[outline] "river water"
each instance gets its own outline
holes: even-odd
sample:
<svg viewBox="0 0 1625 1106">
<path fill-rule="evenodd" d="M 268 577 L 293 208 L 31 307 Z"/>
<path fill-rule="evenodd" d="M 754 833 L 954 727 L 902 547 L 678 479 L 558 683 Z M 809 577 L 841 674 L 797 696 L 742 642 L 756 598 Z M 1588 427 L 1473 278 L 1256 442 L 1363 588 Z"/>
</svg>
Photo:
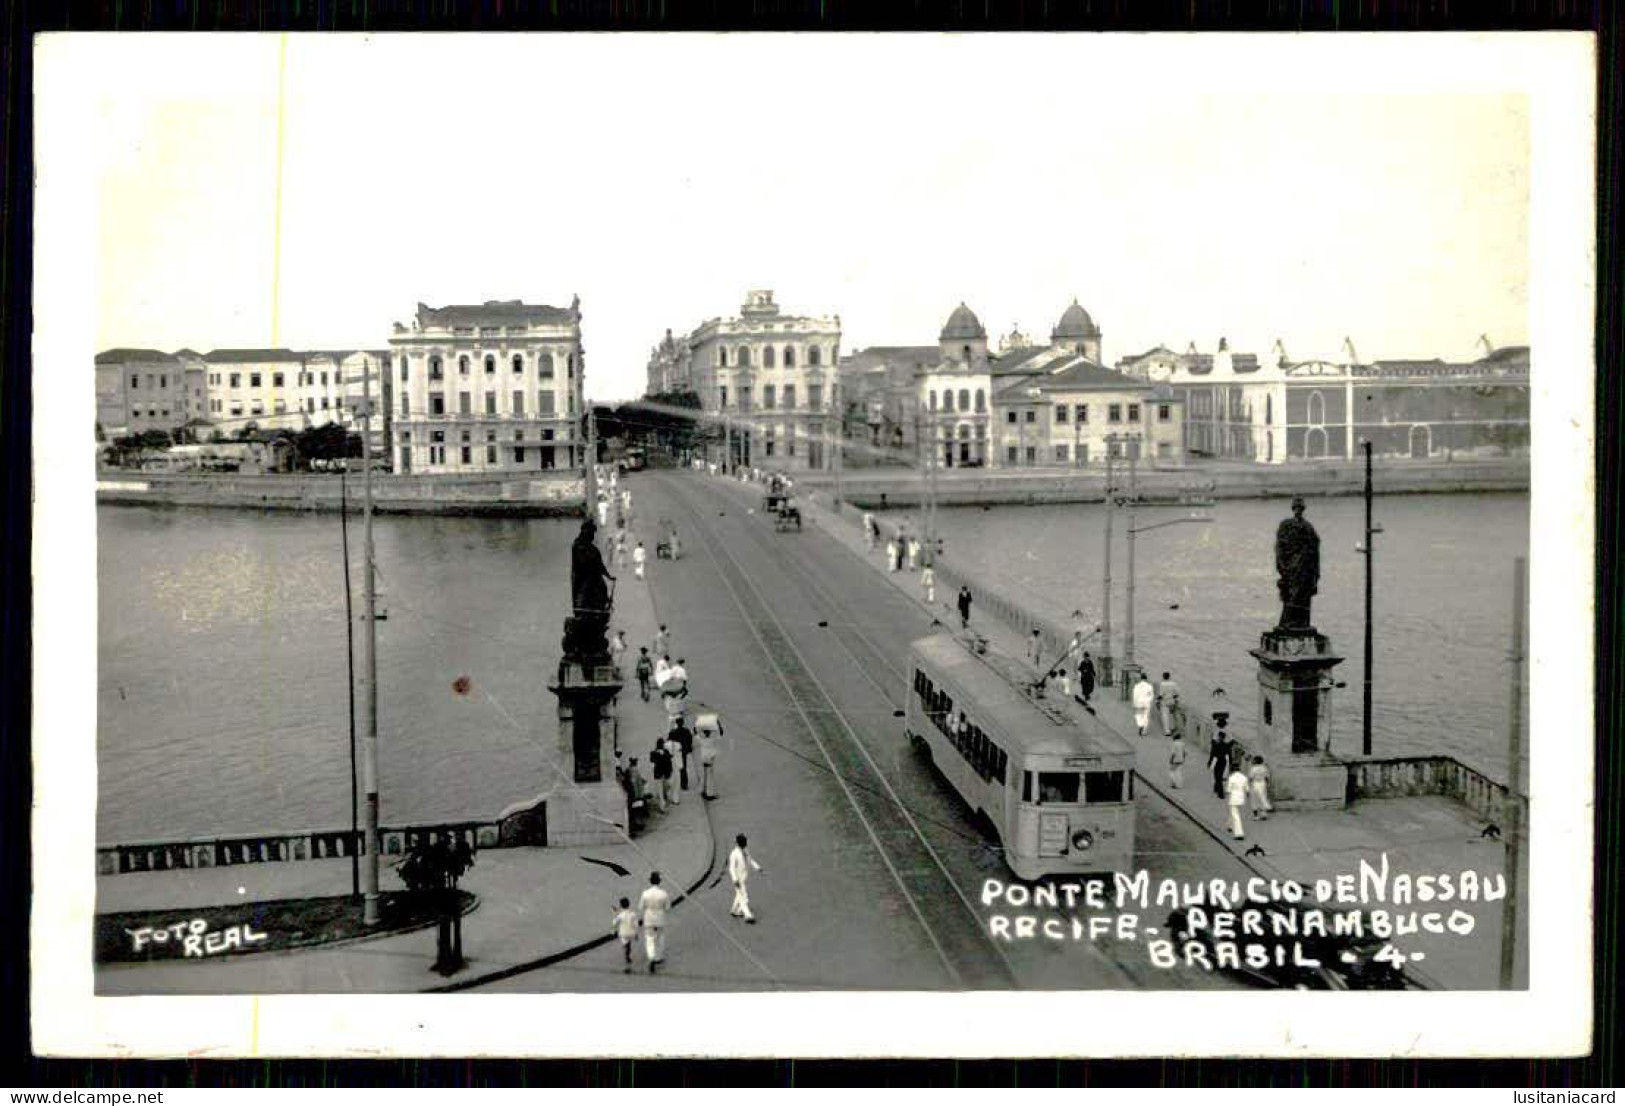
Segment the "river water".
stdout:
<svg viewBox="0 0 1625 1106">
<path fill-rule="evenodd" d="M 339 516 L 105 506 L 99 509 L 98 839 L 106 842 L 348 826 L 350 818 L 344 575 Z M 379 623 L 380 759 L 385 824 L 460 818 L 535 796 L 547 786 L 534 745 L 551 736 L 556 700 L 546 689 L 559 657 L 562 612 L 568 605 L 569 546 L 578 525 L 561 519 L 511 520 L 379 516 L 374 522 L 381 606 L 388 619 Z M 351 519 L 350 540 L 356 610 L 361 602 L 360 523 Z M 453 687 L 460 675 L 470 678 L 466 693 Z"/>
<path fill-rule="evenodd" d="M 99 506 L 98 839 L 106 842 L 342 827 L 350 816 L 343 564 L 338 516 Z M 548 785 L 533 746 L 551 738 L 555 700 L 545 687 L 558 659 L 572 521 L 383 517 L 375 522 L 383 611 L 379 640 L 381 783 L 386 824 L 460 818 L 535 796 Z M 1527 496 L 1414 496 L 1379 500 L 1376 752 L 1448 752 L 1503 777 L 1511 561 L 1528 543 Z M 1222 501 L 1210 524 L 1173 526 L 1143 534 L 1138 543 L 1138 656 L 1174 673 L 1188 693 L 1226 687 L 1241 725 L 1249 727 L 1257 682 L 1248 650 L 1277 615 L 1271 544 L 1282 501 Z M 1099 506 L 943 510 L 951 557 L 1032 603 L 1098 616 L 1102 549 Z M 1308 513 L 1322 537 L 1322 577 L 1314 621 L 1348 660 L 1337 671 L 1349 686 L 1335 693 L 1333 749 L 1358 749 L 1362 590 L 1359 499 L 1312 500 Z M 351 559 L 357 604 L 360 594 L 360 523 L 351 521 Z M 1127 567 L 1120 524 L 1113 570 L 1121 587 Z M 1145 511 L 1141 524 L 1169 515 Z M 1125 618 L 1118 589 L 1117 630 Z"/>
<path fill-rule="evenodd" d="M 1380 755 L 1447 753 L 1505 780 L 1513 558 L 1528 553 L 1528 495 L 1396 495 L 1376 500 L 1373 520 L 1384 529 L 1375 542 L 1373 752 Z M 1248 652 L 1280 615 L 1272 548 L 1276 526 L 1290 514 L 1286 500 L 1219 500 L 1208 523 L 1183 523 L 1143 532 L 1136 537 L 1136 658 L 1157 676 L 1166 669 L 1197 703 L 1221 686 L 1231 700 L 1240 733 L 1251 733 L 1257 706 L 1257 664 Z M 1082 611 L 1091 625 L 1101 620 L 1105 508 L 1092 505 L 940 509 L 946 553 L 957 564 L 1030 606 L 1056 612 L 1065 626 L 1073 609 Z M 1333 691 L 1332 749 L 1349 755 L 1360 751 L 1363 648 L 1363 499 L 1310 499 L 1306 514 L 1321 538 L 1321 578 L 1312 621 L 1346 660 L 1333 673 L 1348 686 Z M 1114 524 L 1113 581 L 1114 654 L 1120 656 L 1126 620 L 1127 516 L 1119 511 Z M 1140 510 L 1138 528 L 1190 514 L 1185 509 Z"/>
</svg>

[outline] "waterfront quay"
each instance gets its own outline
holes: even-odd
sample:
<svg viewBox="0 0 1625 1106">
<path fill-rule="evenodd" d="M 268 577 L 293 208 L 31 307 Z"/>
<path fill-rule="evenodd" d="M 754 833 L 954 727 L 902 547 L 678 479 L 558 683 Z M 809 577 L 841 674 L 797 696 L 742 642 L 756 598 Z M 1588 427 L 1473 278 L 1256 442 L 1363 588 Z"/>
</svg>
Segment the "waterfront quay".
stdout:
<svg viewBox="0 0 1625 1106">
<path fill-rule="evenodd" d="M 1012 883 L 989 830 L 902 733 L 909 644 L 951 617 L 948 560 L 934 608 L 923 605 L 916 576 L 886 573 L 864 545 L 852 510 L 834 514 L 823 496 L 806 497 L 806 531 L 781 534 L 760 511 L 761 486 L 685 470 L 625 478 L 635 500 L 633 531 L 652 548 L 664 524 L 683 535 L 681 560 L 650 559 L 644 581 L 618 567 L 612 628 L 624 630 L 634 653 L 664 623 L 689 672 L 690 712 L 717 711 L 724 720 L 716 802 L 702 804 L 694 791 L 623 844 L 481 848 L 462 886 L 480 899 L 464 923 L 468 968 L 448 980 L 432 973 L 434 936 L 422 931 L 336 947 L 193 962 L 97 966 L 100 994 L 423 990 L 447 986 L 516 991 L 902 989 L 1207 989 L 1239 986 L 1233 976 L 1191 964 L 1155 965 L 1141 942 L 996 938 L 988 882 Z M 381 638 L 381 697 L 423 696 L 387 720 L 381 747 L 383 825 L 487 822 L 547 791 L 556 724 L 540 674 L 557 654 L 557 618 L 568 602 L 544 582 L 559 575 L 563 550 L 545 529 L 569 522 L 503 522 L 489 539 L 538 563 L 536 587 L 502 592 L 498 606 L 429 619 L 406 555 L 408 535 L 385 530 L 380 564 L 395 607 Z M 1215 831 L 1223 809 L 1201 786 L 1199 742 L 1193 742 L 1190 793 L 1181 796 L 1159 783 L 1160 733 L 1139 744 L 1135 866 L 1157 880 L 1240 883 L 1261 876 L 1315 881 L 1387 853 L 1395 870 L 1497 872 L 1501 849 L 1480 834 L 1486 819 L 1445 795 L 1370 797 L 1344 811 L 1288 812 L 1252 832 L 1255 856 Z M 333 858 L 99 875 L 98 912 L 142 910 L 187 917 L 213 906 L 349 891 L 350 862 Z M 637 896 L 657 866 L 680 899 L 673 912 L 664 971 L 626 973 L 608 928 L 614 901 Z M 1432 947 L 1416 978 L 1447 988 L 1494 986 L 1498 916 L 1478 904 L 1475 934 Z M 221 824 L 230 794 L 216 811 L 194 805 L 187 831 L 167 834 L 161 793 L 141 801 L 140 823 L 102 813 L 104 845 L 274 828 Z M 746 926 L 728 915 L 727 848 L 743 832 L 763 869 L 750 885 L 759 924 Z M 629 681 L 618 708 L 623 752 L 643 758 L 666 722 L 659 701 L 643 702 Z M 298 803 L 307 789 L 345 790 L 307 770 L 290 790 L 264 770 L 249 774 L 267 802 Z M 1020 657 L 1019 633 L 993 619 L 994 595 L 983 593 L 976 625 L 999 649 Z M 435 527 L 435 545 L 467 546 L 453 519 L 398 519 L 394 527 Z M 342 749 L 342 725 L 312 717 L 299 727 Z M 1101 720 L 1132 736 L 1124 706 L 1101 693 Z M 475 628 L 501 618 L 502 649 L 479 650 Z M 501 770 L 458 778 L 453 767 L 496 757 Z M 305 826 L 340 826 L 336 805 L 309 816 Z M 104 742 L 109 712 L 130 701 L 103 688 Z M 1146 911 L 1146 928 L 1164 926 L 1167 908 Z M 125 790 L 104 773 L 102 803 Z M 401 664 L 407 640 L 425 643 Z"/>
</svg>

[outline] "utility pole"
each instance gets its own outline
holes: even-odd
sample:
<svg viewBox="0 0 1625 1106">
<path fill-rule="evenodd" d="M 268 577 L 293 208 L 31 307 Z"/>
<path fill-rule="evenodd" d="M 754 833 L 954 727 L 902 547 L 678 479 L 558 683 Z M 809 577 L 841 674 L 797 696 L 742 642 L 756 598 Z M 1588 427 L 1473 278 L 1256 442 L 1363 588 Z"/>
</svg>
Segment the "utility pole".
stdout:
<svg viewBox="0 0 1625 1106">
<path fill-rule="evenodd" d="M 586 448 L 584 462 L 584 488 L 586 513 L 590 518 L 597 507 L 597 484 L 596 461 L 597 454 L 596 421 L 585 395 L 585 383 L 584 355 L 578 359 L 576 388 L 580 401 L 580 410 L 584 413 L 586 429 Z"/>
<path fill-rule="evenodd" d="M 1365 463 L 1364 499 L 1365 513 L 1365 537 L 1361 548 L 1365 562 L 1364 599 L 1364 650 L 1362 744 L 1363 755 L 1369 757 L 1373 752 L 1372 722 L 1373 678 L 1373 600 L 1374 574 L 1373 570 L 1374 536 L 1382 532 L 1382 528 L 1373 524 L 1372 442 L 1368 439 L 1362 443 Z"/>
<path fill-rule="evenodd" d="M 1112 637 L 1111 614 L 1112 581 L 1111 572 L 1112 536 L 1115 509 L 1113 485 L 1116 435 L 1109 435 L 1106 439 L 1106 475 L 1104 497 L 1106 508 L 1103 588 L 1101 630 L 1103 643 L 1101 661 L 1102 682 L 1109 685 L 1112 681 Z"/>
<path fill-rule="evenodd" d="M 1126 533 L 1128 564 L 1128 578 L 1126 600 L 1126 624 L 1124 642 L 1123 667 L 1127 668 L 1135 663 L 1135 590 L 1136 584 L 1135 561 L 1136 541 L 1137 455 L 1131 448 L 1129 460 L 1129 475 L 1128 513 Z"/>
<path fill-rule="evenodd" d="M 1517 938 L 1520 908 L 1519 883 L 1522 855 L 1522 729 L 1521 722 L 1524 655 L 1523 650 L 1526 573 L 1526 559 L 1519 556 L 1514 562 L 1513 623 L 1510 658 L 1512 665 L 1509 713 L 1509 784 L 1504 836 L 1507 894 L 1503 908 L 1500 968 L 1500 985 L 1503 990 L 1511 990 L 1514 984 Z"/>
<path fill-rule="evenodd" d="M 846 438 L 845 429 L 845 411 L 839 395 L 839 383 L 831 383 L 832 394 L 831 398 L 837 418 L 837 430 L 834 457 L 835 499 L 835 510 L 838 516 L 841 511 L 843 502 L 842 473 L 844 465 L 844 450 Z"/>
<path fill-rule="evenodd" d="M 367 860 L 363 875 L 363 922 L 370 927 L 379 923 L 379 820 L 377 670 L 375 568 L 374 563 L 370 376 L 372 360 L 365 358 L 363 373 L 364 552 L 363 613 L 366 628 L 363 637 L 363 717 L 365 721 L 362 776 L 365 793 L 365 826 L 364 847 Z"/>
<path fill-rule="evenodd" d="M 348 720 L 350 783 L 351 841 L 354 842 L 359 832 L 357 740 L 356 724 L 354 634 L 355 619 L 353 609 L 347 524 L 347 471 L 341 468 L 341 541 L 344 571 L 348 689 Z M 359 853 L 351 848 L 352 895 L 359 897 L 361 893 Z"/>
</svg>

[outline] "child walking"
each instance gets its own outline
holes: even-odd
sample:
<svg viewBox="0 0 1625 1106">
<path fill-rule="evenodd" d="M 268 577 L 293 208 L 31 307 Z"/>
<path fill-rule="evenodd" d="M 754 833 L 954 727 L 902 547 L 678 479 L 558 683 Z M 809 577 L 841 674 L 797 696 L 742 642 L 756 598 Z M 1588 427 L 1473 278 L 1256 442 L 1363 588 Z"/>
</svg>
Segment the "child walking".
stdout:
<svg viewBox="0 0 1625 1106">
<path fill-rule="evenodd" d="M 1267 820 L 1273 808 L 1268 793 L 1270 773 L 1263 757 L 1255 755 L 1248 773 L 1249 783 L 1249 805 L 1252 816 L 1259 820 Z"/>
<path fill-rule="evenodd" d="M 630 973 L 632 969 L 632 948 L 639 924 L 636 913 L 632 910 L 629 898 L 623 896 L 619 901 L 619 909 L 614 913 L 612 930 L 618 938 L 623 949 L 624 964 L 623 973 Z"/>
</svg>

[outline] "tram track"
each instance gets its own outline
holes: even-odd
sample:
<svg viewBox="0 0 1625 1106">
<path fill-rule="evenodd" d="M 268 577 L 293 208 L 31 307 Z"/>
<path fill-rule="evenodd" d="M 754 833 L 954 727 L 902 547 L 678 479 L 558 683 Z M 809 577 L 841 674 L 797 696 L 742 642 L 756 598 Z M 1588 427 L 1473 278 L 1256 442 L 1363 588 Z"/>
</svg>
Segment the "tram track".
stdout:
<svg viewBox="0 0 1625 1106">
<path fill-rule="evenodd" d="M 675 480 L 660 478 L 667 492 L 690 516 L 711 561 L 840 790 L 947 973 L 955 989 L 1010 989 L 1019 985 L 1019 975 L 1006 953 L 987 936 L 974 906 L 904 804 L 855 727 L 834 700 L 750 574 Z M 934 925 L 922 902 L 940 902 L 944 881 L 954 892 L 966 914 L 955 912 L 942 924 Z"/>
<path fill-rule="evenodd" d="M 857 611 L 849 611 L 812 557 L 793 550 L 793 544 L 773 544 L 769 532 L 748 524 L 744 529 L 757 549 L 793 561 L 797 571 L 785 575 L 808 594 L 817 606 L 828 612 L 827 624 L 841 648 L 857 670 L 895 712 L 906 710 L 907 676 L 859 625 Z M 982 919 L 972 900 L 925 837 L 924 832 L 875 760 L 875 750 L 868 749 L 869 742 L 854 734 L 852 739 L 865 746 L 865 755 L 913 831 L 918 834 L 964 906 L 981 929 Z M 1091 943 L 1086 946 L 1098 966 L 1110 974 L 1118 987 L 1142 986 L 1122 961 L 1106 948 Z M 1057 908 L 1037 908 L 1040 912 L 1069 924 L 1073 915 Z M 988 947 L 1003 957 L 1014 975 L 1016 970 L 1001 946 L 987 935 Z M 889 689 L 875 674 L 879 671 L 888 672 L 893 682 Z"/>
</svg>

